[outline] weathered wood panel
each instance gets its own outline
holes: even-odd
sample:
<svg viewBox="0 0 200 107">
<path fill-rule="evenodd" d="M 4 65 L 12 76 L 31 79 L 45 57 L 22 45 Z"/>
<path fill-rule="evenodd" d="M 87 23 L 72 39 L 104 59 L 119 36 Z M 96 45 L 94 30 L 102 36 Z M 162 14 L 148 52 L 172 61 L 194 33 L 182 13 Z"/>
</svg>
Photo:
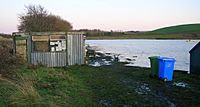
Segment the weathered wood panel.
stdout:
<svg viewBox="0 0 200 107">
<path fill-rule="evenodd" d="M 32 41 L 49 41 L 49 36 L 47 35 L 43 35 L 39 36 L 32 36 Z"/>
<path fill-rule="evenodd" d="M 62 67 L 67 65 L 66 54 L 66 52 L 34 52 L 32 53 L 31 54 L 31 64 L 37 65 L 38 64 L 46 65 L 48 67 Z"/>
<path fill-rule="evenodd" d="M 15 50 L 15 54 L 17 57 L 21 59 L 21 61 L 26 62 L 27 60 L 27 55 L 26 50 L 27 52 L 26 44 L 26 40 L 16 40 L 15 43 L 16 47 Z"/>
</svg>

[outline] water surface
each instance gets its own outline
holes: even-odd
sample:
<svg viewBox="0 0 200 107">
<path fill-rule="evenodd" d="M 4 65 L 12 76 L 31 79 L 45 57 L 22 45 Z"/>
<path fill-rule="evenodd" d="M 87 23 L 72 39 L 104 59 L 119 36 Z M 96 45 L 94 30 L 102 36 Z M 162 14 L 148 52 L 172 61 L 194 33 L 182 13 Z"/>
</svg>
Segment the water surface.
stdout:
<svg viewBox="0 0 200 107">
<path fill-rule="evenodd" d="M 190 49 L 198 43 L 198 40 L 192 41 L 193 42 L 188 42 L 188 40 L 140 40 L 131 39 L 127 40 L 86 40 L 86 44 L 88 44 L 91 46 L 97 47 L 98 49 L 99 50 L 105 53 L 107 53 L 120 54 L 119 59 L 120 57 L 120 61 L 127 61 L 128 58 L 130 63 L 131 64 L 128 65 L 133 66 L 150 67 L 150 62 L 148 58 L 150 56 L 160 56 L 171 57 L 176 59 L 175 68 L 176 70 L 180 70 L 189 71 L 189 53 Z"/>
</svg>

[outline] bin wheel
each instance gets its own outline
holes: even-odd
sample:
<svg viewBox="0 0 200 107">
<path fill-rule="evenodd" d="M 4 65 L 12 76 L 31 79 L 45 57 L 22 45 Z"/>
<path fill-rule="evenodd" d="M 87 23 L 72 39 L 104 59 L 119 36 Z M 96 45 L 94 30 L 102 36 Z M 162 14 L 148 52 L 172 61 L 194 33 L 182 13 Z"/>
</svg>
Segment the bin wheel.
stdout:
<svg viewBox="0 0 200 107">
<path fill-rule="evenodd" d="M 164 82 L 167 82 L 167 78 L 164 78 Z"/>
</svg>

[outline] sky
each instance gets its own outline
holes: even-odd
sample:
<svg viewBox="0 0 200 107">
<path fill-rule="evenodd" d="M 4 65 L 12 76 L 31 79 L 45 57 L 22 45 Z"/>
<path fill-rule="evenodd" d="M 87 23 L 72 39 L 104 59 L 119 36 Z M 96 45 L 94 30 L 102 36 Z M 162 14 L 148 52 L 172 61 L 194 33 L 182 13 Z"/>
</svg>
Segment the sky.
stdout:
<svg viewBox="0 0 200 107">
<path fill-rule="evenodd" d="M 200 0 L 1 0 L 0 9 L 0 33 L 11 33 L 17 31 L 17 25 L 19 25 L 18 15 L 25 12 L 25 5 L 40 5 L 53 14 L 61 16 L 64 19 L 68 21 L 73 25 L 73 29 L 99 29 L 109 31 L 109 30 L 120 31 L 126 31 L 133 30 L 146 31 L 164 27 L 182 24 L 200 23 Z"/>
</svg>

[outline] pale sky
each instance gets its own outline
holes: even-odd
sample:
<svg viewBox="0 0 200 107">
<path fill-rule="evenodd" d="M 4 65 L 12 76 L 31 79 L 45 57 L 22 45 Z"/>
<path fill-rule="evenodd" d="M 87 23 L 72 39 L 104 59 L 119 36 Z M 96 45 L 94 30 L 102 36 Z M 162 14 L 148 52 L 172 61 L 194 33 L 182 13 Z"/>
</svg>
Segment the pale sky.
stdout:
<svg viewBox="0 0 200 107">
<path fill-rule="evenodd" d="M 200 0 L 1 0 L 0 9 L 0 33 L 11 33 L 17 31 L 17 25 L 19 24 L 18 15 L 24 12 L 24 6 L 26 5 L 33 4 L 37 5 L 39 4 L 43 6 L 50 12 L 56 15 L 58 15 L 72 24 L 74 29 L 81 29 L 85 28 L 90 29 L 113 30 L 119 30 L 123 31 L 132 30 L 137 30 L 144 31 L 151 30 L 167 26 L 182 24 L 196 23 L 200 23 Z"/>
</svg>

